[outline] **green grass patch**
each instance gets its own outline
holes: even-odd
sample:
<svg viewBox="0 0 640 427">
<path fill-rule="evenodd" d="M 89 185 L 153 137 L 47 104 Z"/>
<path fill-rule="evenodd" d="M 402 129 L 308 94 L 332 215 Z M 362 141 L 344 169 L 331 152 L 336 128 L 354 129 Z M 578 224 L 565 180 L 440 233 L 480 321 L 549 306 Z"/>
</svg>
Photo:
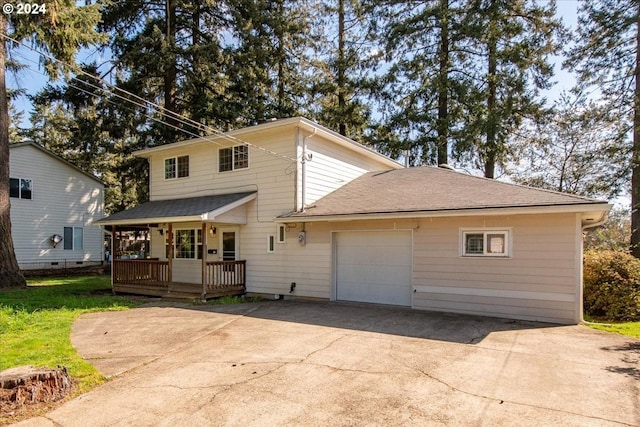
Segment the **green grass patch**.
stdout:
<svg viewBox="0 0 640 427">
<path fill-rule="evenodd" d="M 618 323 L 586 324 L 586 325 L 594 329 L 606 331 L 620 334 L 636 338 L 640 338 L 640 322 L 627 322 L 623 323 Z M 598 322 L 595 320 L 591 320 L 589 321 Z"/>
<path fill-rule="evenodd" d="M 212 299 L 207 301 L 206 304 L 213 305 L 229 305 L 245 303 L 252 303 L 261 302 L 262 298 L 258 296 L 254 297 L 236 296 L 224 296 L 218 298 Z"/>
<path fill-rule="evenodd" d="M 25 365 L 33 365 L 37 367 L 47 367 L 66 366 L 71 376 L 78 380 L 79 392 L 85 392 L 105 381 L 99 372 L 77 354 L 70 341 L 71 326 L 75 319 L 83 313 L 100 311 L 123 310 L 141 305 L 138 301 L 127 297 L 111 295 L 110 277 L 106 276 L 83 276 L 79 277 L 30 279 L 27 288 L 19 289 L 0 290 L 0 370 Z"/>
</svg>

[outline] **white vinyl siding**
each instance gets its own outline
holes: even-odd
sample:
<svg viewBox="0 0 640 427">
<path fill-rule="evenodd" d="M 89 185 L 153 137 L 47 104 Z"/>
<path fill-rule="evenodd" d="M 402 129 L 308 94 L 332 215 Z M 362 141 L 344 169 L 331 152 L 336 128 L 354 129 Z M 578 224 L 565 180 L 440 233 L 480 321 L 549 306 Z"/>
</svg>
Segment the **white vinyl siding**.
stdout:
<svg viewBox="0 0 640 427">
<path fill-rule="evenodd" d="M 34 192 L 31 200 L 11 198 L 11 211 L 12 233 L 16 257 L 21 268 L 48 268 L 58 266 L 73 266 L 91 261 L 98 262 L 103 261 L 104 235 L 100 227 L 91 225 L 92 221 L 104 217 L 103 185 L 54 157 L 30 145 L 18 145 L 10 147 L 10 172 L 12 177 L 27 177 L 33 182 Z M 80 244 L 79 231 L 76 238 L 74 250 L 65 250 L 62 242 L 54 248 L 50 237 L 54 235 L 64 235 L 64 227 L 78 227 L 82 229 L 82 249 L 77 248 Z"/>
<path fill-rule="evenodd" d="M 307 147 L 306 152 L 312 159 L 306 162 L 306 168 L 307 172 L 306 181 L 307 186 L 305 200 L 307 206 L 365 173 L 371 171 L 391 169 L 388 164 L 383 164 L 381 161 L 358 154 L 346 148 L 327 141 L 318 136 L 307 139 Z M 302 155 L 301 150 L 298 157 Z"/>
</svg>

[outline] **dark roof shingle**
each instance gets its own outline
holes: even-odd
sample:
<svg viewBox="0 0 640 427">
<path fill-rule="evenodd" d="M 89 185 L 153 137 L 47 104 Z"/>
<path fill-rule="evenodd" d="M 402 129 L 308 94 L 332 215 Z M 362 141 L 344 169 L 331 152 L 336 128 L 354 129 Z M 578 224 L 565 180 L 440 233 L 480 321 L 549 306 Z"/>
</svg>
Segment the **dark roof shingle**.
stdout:
<svg viewBox="0 0 640 427">
<path fill-rule="evenodd" d="M 605 204 L 606 202 L 579 196 L 502 182 L 469 175 L 442 168 L 425 166 L 367 173 L 329 194 L 302 212 L 286 214 L 286 217 L 308 217 L 341 215 L 421 212 L 501 208 Z"/>
</svg>

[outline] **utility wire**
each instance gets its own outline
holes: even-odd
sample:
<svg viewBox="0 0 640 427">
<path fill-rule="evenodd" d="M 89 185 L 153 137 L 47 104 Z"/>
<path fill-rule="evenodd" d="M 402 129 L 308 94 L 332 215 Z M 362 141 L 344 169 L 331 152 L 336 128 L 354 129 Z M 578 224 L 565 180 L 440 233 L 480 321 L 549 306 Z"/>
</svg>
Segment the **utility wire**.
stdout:
<svg viewBox="0 0 640 427">
<path fill-rule="evenodd" d="M 231 135 L 221 130 L 209 125 L 205 125 L 189 118 L 169 110 L 155 103 L 109 83 L 103 79 L 86 72 L 76 66 L 71 65 L 48 54 L 25 44 L 24 43 L 5 34 L 0 34 L 4 38 L 37 54 L 45 58 L 63 65 L 77 74 L 84 75 L 133 98 L 139 100 L 137 103 L 132 100 L 121 95 L 116 95 L 111 89 L 106 91 L 126 101 L 143 108 L 151 107 L 157 110 L 161 115 L 175 119 L 184 124 L 213 133 L 215 137 L 197 135 L 198 138 L 202 138 L 204 141 L 216 143 L 218 145 L 223 146 L 212 139 L 220 137 L 236 143 L 249 146 L 255 149 L 288 162 L 296 162 L 296 159 L 288 157 L 268 149 L 253 144 Z M 190 132 L 161 120 L 155 119 L 156 121 L 186 133 Z M 103 87 L 93 86 L 101 90 L 105 90 Z"/>
</svg>

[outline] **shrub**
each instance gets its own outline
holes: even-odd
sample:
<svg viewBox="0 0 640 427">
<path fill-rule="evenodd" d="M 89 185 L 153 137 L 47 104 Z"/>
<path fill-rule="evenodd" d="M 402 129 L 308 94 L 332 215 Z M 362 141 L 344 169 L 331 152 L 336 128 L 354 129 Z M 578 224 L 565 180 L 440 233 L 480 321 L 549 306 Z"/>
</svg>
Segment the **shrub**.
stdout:
<svg viewBox="0 0 640 427">
<path fill-rule="evenodd" d="M 625 252 L 608 250 L 602 251 L 591 250 L 584 253 L 584 309 L 586 314 L 599 319 L 611 321 L 631 321 L 640 320 L 640 260 Z"/>
</svg>

